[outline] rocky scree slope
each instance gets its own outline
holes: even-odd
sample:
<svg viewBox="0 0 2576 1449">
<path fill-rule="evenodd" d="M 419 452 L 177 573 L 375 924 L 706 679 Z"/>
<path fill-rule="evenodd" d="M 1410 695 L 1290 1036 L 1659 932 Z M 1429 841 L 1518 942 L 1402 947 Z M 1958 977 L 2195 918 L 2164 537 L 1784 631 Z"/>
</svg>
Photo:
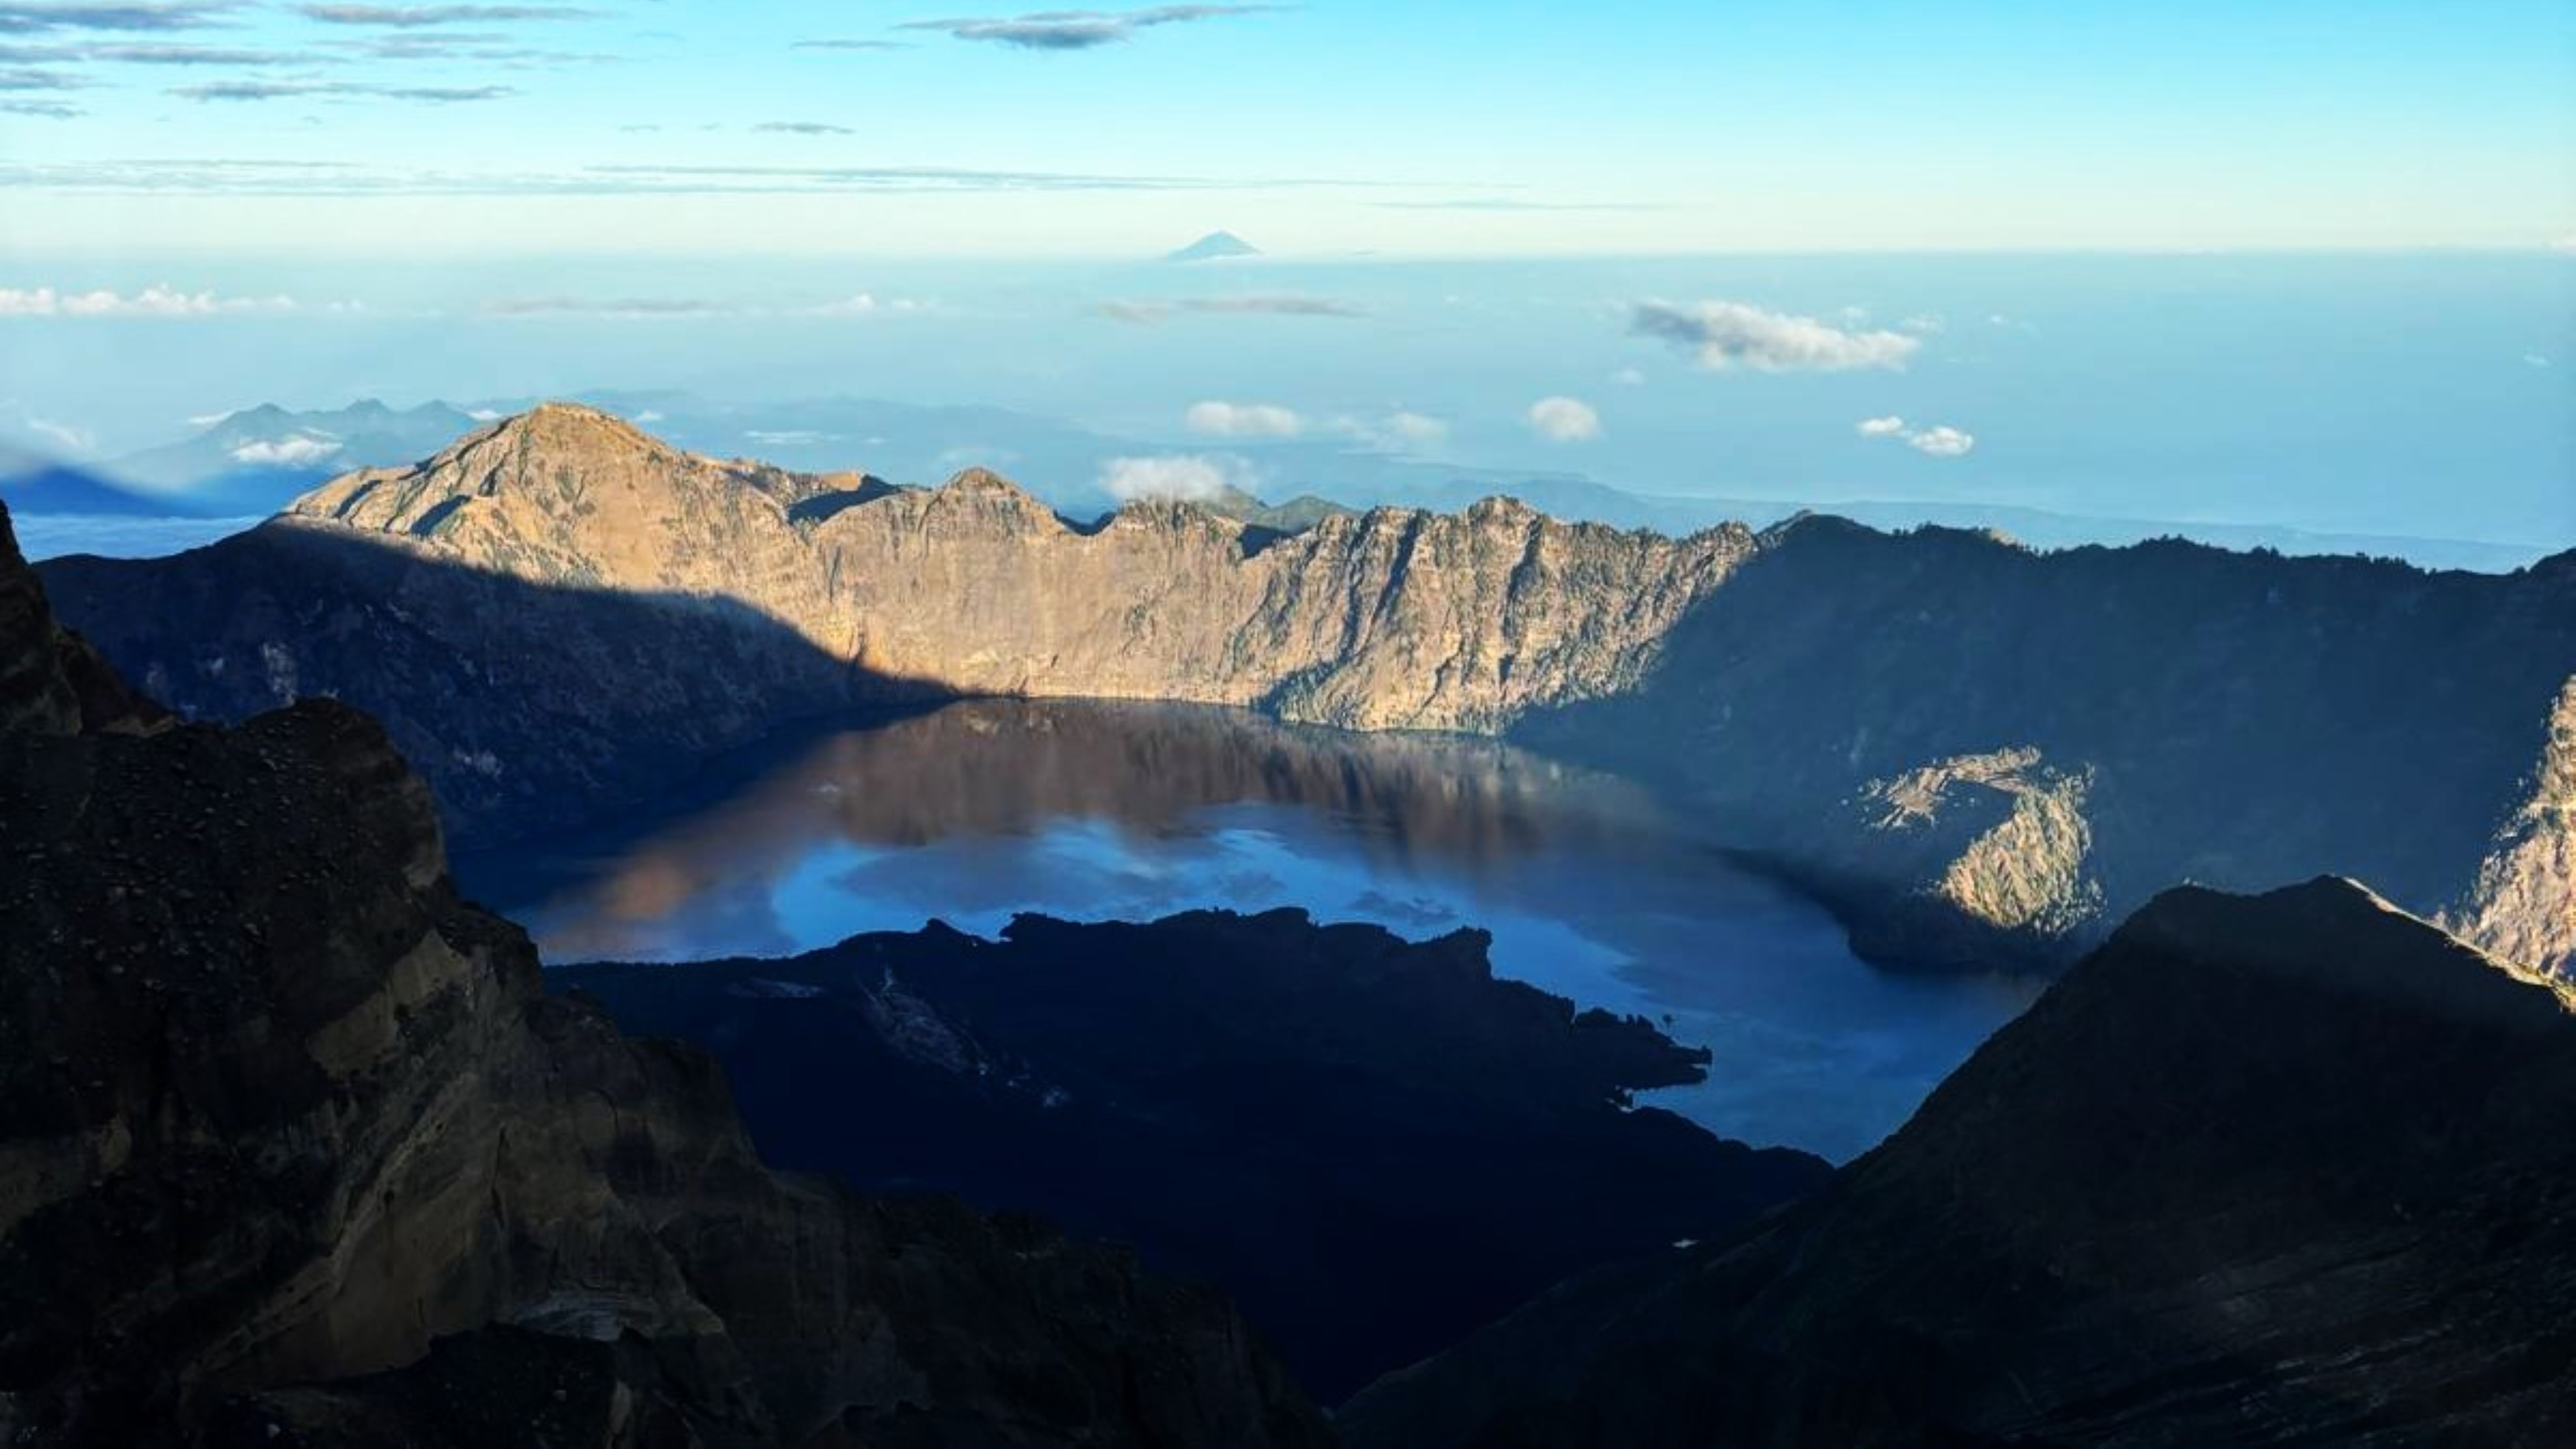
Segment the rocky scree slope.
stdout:
<svg viewBox="0 0 2576 1449">
<path fill-rule="evenodd" d="M 2241 554 L 2174 542 L 2037 554 L 1991 536 L 1934 528 L 1896 536 L 1811 517 L 1756 535 L 1732 526 L 1677 540 L 1554 521 L 1502 500 L 1448 516 L 1379 508 L 1282 535 L 1182 503 L 1139 503 L 1086 530 L 981 470 L 928 490 L 688 456 L 591 409 L 552 404 L 477 432 L 421 465 L 348 474 L 254 533 L 167 561 L 57 560 L 46 571 L 65 613 L 154 694 L 186 713 L 233 719 L 307 693 L 336 693 L 381 714 L 463 832 L 503 836 L 649 794 L 669 769 L 794 718 L 874 699 L 984 693 L 1200 700 L 1341 726 L 1490 732 L 1633 774 L 1694 803 L 1724 843 L 1769 859 L 1838 906 L 1870 956 L 1931 965 L 2068 962 L 2161 888 L 2187 880 L 2243 889 L 2346 873 L 2535 967 L 2576 957 L 2576 837 L 2569 832 L 2565 693 L 2576 680 L 2576 554 L 2507 576 L 2424 572 L 2396 562 Z"/>
<path fill-rule="evenodd" d="M 233 728 L 166 722 L 53 623 L 0 515 L 0 1306 L 0 1442 L 72 1446 L 584 1443 L 611 1446 L 1314 1445 L 1330 1436 L 1222 1299 L 1142 1274 L 1129 1256 L 943 1202 L 877 1203 L 761 1166 L 711 1060 L 685 1048 L 624 1040 L 597 1009 L 545 995 L 525 936 L 454 896 L 428 791 L 366 717 L 330 700 L 308 700 Z"/>
<path fill-rule="evenodd" d="M 2346 881 L 2323 880 L 2252 899 L 2182 888 L 2159 897 L 1946 1080 L 1905 1128 L 1818 1193 L 1748 1231 L 1570 1282 L 1441 1356 L 1379 1382 L 1338 1417 L 1347 1442 L 1363 1449 L 1742 1446 L 2265 1445 L 2544 1446 L 2576 1435 L 2576 1138 L 2576 1019 L 2558 996 Z"/>
</svg>

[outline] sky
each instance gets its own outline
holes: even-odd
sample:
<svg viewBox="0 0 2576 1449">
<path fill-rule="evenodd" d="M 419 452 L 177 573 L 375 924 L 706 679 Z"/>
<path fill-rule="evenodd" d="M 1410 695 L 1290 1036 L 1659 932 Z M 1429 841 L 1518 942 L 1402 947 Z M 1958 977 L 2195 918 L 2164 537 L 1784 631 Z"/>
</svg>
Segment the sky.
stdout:
<svg viewBox="0 0 2576 1449">
<path fill-rule="evenodd" d="M 456 255 L 715 251 L 908 257 L 1126 255 L 1196 234 L 1215 213 L 1277 253 L 1435 256 L 1798 250 L 2546 247 L 2576 232 L 2576 8 L 2558 0 L 2178 0 L 2174 3 L 1657 0 L 1569 5 L 1549 0 L 1325 0 L 1042 12 L 893 0 L 569 0 L 568 4 L 84 3 L 0 3 L 0 183 L 22 195 L 0 212 L 0 247 L 17 254 L 189 247 L 257 252 Z"/>
<path fill-rule="evenodd" d="M 573 0 L 539 4 L 0 0 L 0 463 L 35 456 L 101 468 L 258 403 L 331 410 L 362 397 L 471 406 L 602 390 L 674 389 L 752 409 L 829 396 L 1013 409 L 1135 443 L 1135 479 L 1297 488 L 1261 460 L 1287 445 L 1501 475 L 1573 475 L 1644 493 L 1816 503 L 1884 498 L 2563 548 L 2576 544 L 2576 13 L 2567 0 L 2168 3 L 1318 0 L 1039 11 L 938 0 Z M 760 456 L 809 431 L 795 465 L 871 468 L 870 441 L 747 413 L 738 434 L 686 445 Z M 1260 259 L 1181 268 L 1155 259 L 1219 227 L 1257 243 Z M 1000 434 L 938 455 L 1010 469 L 1027 450 Z"/>
</svg>

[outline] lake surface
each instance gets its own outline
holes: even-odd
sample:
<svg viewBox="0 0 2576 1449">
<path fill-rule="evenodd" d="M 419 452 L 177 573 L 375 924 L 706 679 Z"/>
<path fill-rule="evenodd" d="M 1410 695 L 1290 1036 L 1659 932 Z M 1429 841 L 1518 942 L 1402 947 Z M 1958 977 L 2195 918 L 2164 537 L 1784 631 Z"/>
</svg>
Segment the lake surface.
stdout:
<svg viewBox="0 0 2576 1449">
<path fill-rule="evenodd" d="M 932 917 L 987 935 L 1024 910 L 1078 919 L 1141 919 L 1199 907 L 1301 906 L 1321 920 L 1372 920 L 1415 938 L 1472 925 L 1492 932 L 1495 970 L 1591 1005 L 1656 1017 L 1675 1038 L 1714 1049 L 1709 1083 L 1649 1097 L 1730 1137 L 1801 1146 L 1841 1160 L 1900 1125 L 1933 1085 L 2036 992 L 2027 981 L 1894 977 L 1853 958 L 1837 925 L 1812 903 L 1725 858 L 1693 823 L 1635 784 L 1485 740 L 1310 730 L 1223 708 L 1079 702 L 971 701 L 739 758 L 645 824 L 459 864 L 469 890 L 528 925 L 549 963 L 793 954 L 869 930 L 913 930 Z"/>
</svg>

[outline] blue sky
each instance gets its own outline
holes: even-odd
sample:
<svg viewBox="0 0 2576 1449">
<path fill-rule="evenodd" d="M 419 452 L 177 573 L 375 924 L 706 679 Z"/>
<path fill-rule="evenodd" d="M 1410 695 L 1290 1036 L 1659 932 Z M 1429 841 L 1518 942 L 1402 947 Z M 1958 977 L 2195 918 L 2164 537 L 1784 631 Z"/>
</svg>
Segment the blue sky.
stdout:
<svg viewBox="0 0 2576 1449">
<path fill-rule="evenodd" d="M 1579 475 L 1641 492 L 1809 502 L 1887 498 L 2567 547 L 2576 531 L 2576 5 L 2565 0 L 2201 3 L 1540 3 L 1536 0 L 1188 4 L 1028 15 L 967 0 L 574 0 L 528 4 L 0 0 L 0 465 L 29 454 L 103 466 L 262 401 L 328 410 L 362 397 L 475 404 L 603 390 L 670 389 L 751 406 L 832 395 L 1018 408 L 1211 467 L 1280 438 L 1444 468 Z M 1151 259 L 1220 226 L 1262 246 L 1258 262 L 1174 268 Z M 878 467 L 865 434 L 816 440 L 798 466 Z M 761 454 L 775 426 L 688 445 Z"/>
<path fill-rule="evenodd" d="M 162 247 L 178 236 L 207 251 L 422 255 L 760 252 L 887 256 L 1131 255 L 1224 223 L 1290 255 L 1510 255 L 1802 250 L 2547 247 L 2576 229 L 2576 7 L 2557 0 L 2390 3 L 1596 3 L 1478 0 L 1127 8 L 1031 22 L 972 3 L 572 0 L 560 5 L 0 4 L 0 177 L 21 199 L 0 209 L 0 247 L 21 256 Z"/>
</svg>

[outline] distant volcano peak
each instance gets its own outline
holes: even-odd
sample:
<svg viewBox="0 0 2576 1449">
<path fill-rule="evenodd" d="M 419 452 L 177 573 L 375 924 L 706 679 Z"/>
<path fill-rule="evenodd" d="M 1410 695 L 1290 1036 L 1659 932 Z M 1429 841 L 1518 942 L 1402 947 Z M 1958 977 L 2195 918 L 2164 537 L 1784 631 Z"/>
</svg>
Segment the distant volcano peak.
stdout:
<svg viewBox="0 0 2576 1449">
<path fill-rule="evenodd" d="M 1228 230 L 1217 230 L 1180 249 L 1167 254 L 1164 260 L 1185 263 L 1262 255 L 1261 250 Z"/>
</svg>

